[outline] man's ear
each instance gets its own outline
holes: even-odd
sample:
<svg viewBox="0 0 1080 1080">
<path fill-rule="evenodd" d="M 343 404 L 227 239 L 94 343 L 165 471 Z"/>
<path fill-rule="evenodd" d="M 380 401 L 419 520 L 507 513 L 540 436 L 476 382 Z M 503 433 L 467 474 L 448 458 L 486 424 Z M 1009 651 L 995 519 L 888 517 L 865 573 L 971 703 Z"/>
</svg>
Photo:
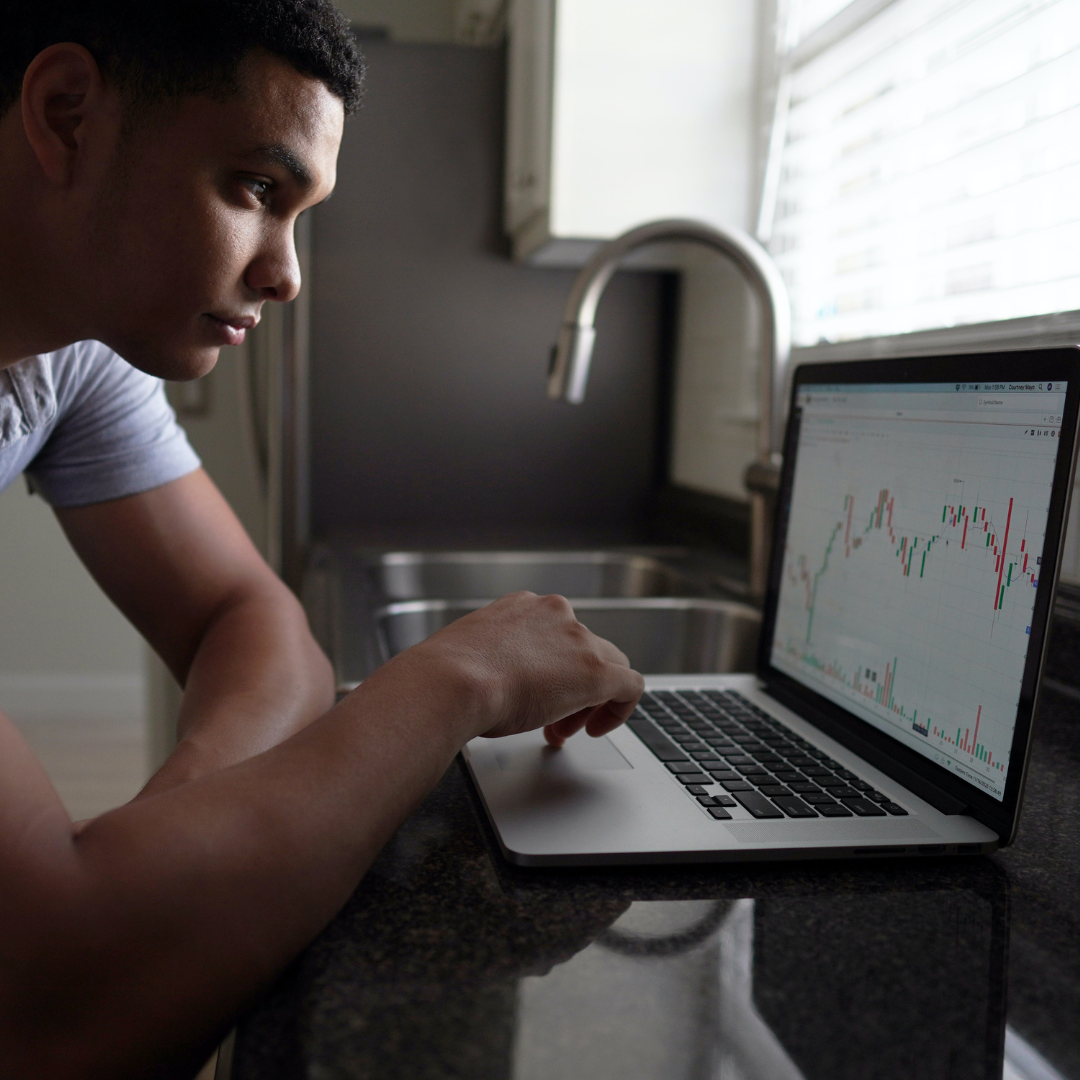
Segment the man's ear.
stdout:
<svg viewBox="0 0 1080 1080">
<path fill-rule="evenodd" d="M 26 70 L 22 85 L 21 110 L 26 137 L 48 181 L 58 186 L 67 186 L 74 177 L 81 151 L 85 151 L 88 119 L 93 111 L 101 106 L 104 95 L 104 83 L 97 62 L 87 49 L 74 43 L 63 43 L 50 46 L 37 55 Z"/>
</svg>

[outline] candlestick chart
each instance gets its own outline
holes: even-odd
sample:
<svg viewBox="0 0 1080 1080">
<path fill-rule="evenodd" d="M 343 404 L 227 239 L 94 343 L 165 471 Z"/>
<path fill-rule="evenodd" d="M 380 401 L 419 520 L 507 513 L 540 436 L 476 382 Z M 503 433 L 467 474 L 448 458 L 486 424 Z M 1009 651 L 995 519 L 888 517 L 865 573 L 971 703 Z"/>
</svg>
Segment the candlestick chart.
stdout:
<svg viewBox="0 0 1080 1080">
<path fill-rule="evenodd" d="M 1003 448 L 991 439 L 962 439 L 948 429 L 913 432 L 898 424 L 851 425 L 839 439 L 834 428 L 819 432 L 809 423 L 801 438 L 784 557 L 772 662 L 880 728 L 993 794 L 1002 797 L 1042 558 L 1055 450 Z"/>
</svg>

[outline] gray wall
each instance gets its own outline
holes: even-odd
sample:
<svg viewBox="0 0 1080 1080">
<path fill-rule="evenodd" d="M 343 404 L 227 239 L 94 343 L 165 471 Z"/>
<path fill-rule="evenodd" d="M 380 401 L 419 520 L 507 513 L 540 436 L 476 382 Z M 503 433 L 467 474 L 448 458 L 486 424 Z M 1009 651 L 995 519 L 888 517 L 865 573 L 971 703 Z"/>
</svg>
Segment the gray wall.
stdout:
<svg viewBox="0 0 1080 1080">
<path fill-rule="evenodd" d="M 365 41 L 370 80 L 364 108 L 347 126 L 335 196 L 315 211 L 312 286 L 312 524 L 315 537 L 347 530 L 370 542 L 498 542 L 512 536 L 538 541 L 568 535 L 636 536 L 652 485 L 663 284 L 657 274 L 619 274 L 601 304 L 598 343 L 587 402 L 578 408 L 551 403 L 544 396 L 547 359 L 573 272 L 520 267 L 509 261 L 500 225 L 505 62 L 502 50 Z"/>
</svg>

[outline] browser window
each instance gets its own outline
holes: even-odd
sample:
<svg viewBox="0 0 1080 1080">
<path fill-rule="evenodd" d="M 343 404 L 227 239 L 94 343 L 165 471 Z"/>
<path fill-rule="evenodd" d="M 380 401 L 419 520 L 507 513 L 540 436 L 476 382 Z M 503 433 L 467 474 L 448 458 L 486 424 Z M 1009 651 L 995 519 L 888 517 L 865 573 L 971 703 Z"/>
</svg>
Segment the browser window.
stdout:
<svg viewBox="0 0 1080 1080">
<path fill-rule="evenodd" d="M 778 669 L 1002 801 L 1026 659 L 1066 393 L 1066 383 L 1025 382 L 802 386 L 795 402 L 799 424 L 796 461 L 771 662 Z"/>
</svg>

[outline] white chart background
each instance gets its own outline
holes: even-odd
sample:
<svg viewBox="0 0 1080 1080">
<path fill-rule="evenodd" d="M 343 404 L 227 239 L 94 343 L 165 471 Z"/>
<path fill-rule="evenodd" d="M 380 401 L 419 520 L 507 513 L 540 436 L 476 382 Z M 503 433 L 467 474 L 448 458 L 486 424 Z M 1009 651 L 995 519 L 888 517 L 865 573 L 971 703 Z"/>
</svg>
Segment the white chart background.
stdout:
<svg viewBox="0 0 1080 1080">
<path fill-rule="evenodd" d="M 892 421 L 885 418 L 833 421 L 809 416 L 803 421 L 772 661 L 886 731 L 1002 798 L 1036 591 L 1029 576 L 1038 577 L 1058 438 L 1031 437 L 1017 424 Z M 1008 579 L 1008 562 L 1016 563 L 1000 609 L 995 610 L 998 578 L 997 558 L 985 541 L 988 534 L 1003 543 L 1010 498 L 1013 502 L 1003 583 Z M 878 684 L 896 659 L 890 692 L 896 709 L 875 703 L 851 684 L 871 670 Z M 954 745 L 957 730 L 973 733 L 978 715 L 978 739 L 991 763 Z M 892 502 L 892 536 L 885 511 L 880 529 L 870 523 L 884 488 Z M 964 508 L 970 521 L 962 548 L 963 522 L 941 521 L 944 507 Z M 905 550 L 917 540 L 909 574 L 897 552 L 906 537 Z M 911 716 L 931 723 L 927 737 L 914 731 Z M 985 508 L 985 521 L 970 522 L 974 507 Z M 1022 540 L 1029 574 L 1019 576 Z M 847 526 L 846 497 L 852 497 L 850 535 Z M 935 536 L 924 563 L 921 553 Z"/>
</svg>

